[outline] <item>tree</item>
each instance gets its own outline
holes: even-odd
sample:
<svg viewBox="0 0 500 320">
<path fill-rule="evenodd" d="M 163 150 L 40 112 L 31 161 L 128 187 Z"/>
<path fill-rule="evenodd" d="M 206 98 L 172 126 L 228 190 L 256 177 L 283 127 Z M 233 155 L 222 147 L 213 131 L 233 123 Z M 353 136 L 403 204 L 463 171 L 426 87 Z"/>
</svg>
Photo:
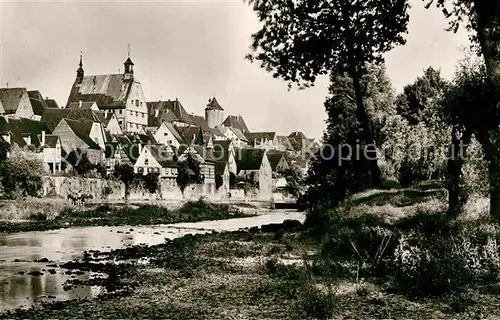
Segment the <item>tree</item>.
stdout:
<svg viewBox="0 0 500 320">
<path fill-rule="evenodd" d="M 122 182 L 124 183 L 125 187 L 125 196 L 126 198 L 129 194 L 130 190 L 130 186 L 134 180 L 135 177 L 134 168 L 128 165 L 121 165 L 121 164 L 116 166 L 114 170 L 113 175 Z"/>
<path fill-rule="evenodd" d="M 463 21 L 467 21 L 466 27 L 471 33 L 470 39 L 477 53 L 483 56 L 484 66 L 477 70 L 470 70 L 469 76 L 460 76 L 460 73 L 467 74 L 467 70 L 462 69 L 459 73 L 455 88 L 450 94 L 449 104 L 453 106 L 452 117 L 456 122 L 456 126 L 463 127 L 465 132 L 472 132 L 483 148 L 488 165 L 490 188 L 490 214 L 492 218 L 500 221 L 500 93 L 500 48 L 498 44 L 500 37 L 500 2 L 492 0 L 424 0 L 428 9 L 434 2 L 437 7 L 441 8 L 444 14 L 450 21 L 450 31 L 456 32 Z"/>
<path fill-rule="evenodd" d="M 187 186 L 197 183 L 201 183 L 200 164 L 192 155 L 188 153 L 186 160 L 179 162 L 178 174 L 176 180 L 179 187 L 183 193 Z"/>
<path fill-rule="evenodd" d="M 7 155 L 10 150 L 10 144 L 4 140 L 2 138 L 0 141 L 0 163 L 2 163 L 6 161 L 7 159 Z"/>
<path fill-rule="evenodd" d="M 43 164 L 37 159 L 30 159 L 21 155 L 16 154 L 4 162 L 1 166 L 2 185 L 7 198 L 14 198 L 20 195 L 24 197 L 29 196 L 37 197 L 43 187 L 42 178 L 45 173 L 43 168 Z"/>
<path fill-rule="evenodd" d="M 356 103 L 356 115 L 362 129 L 361 136 L 369 150 L 370 158 L 371 180 L 376 186 L 381 183 L 380 172 L 377 164 L 375 143 L 370 124 L 370 120 L 363 101 L 365 91 L 360 80 L 367 70 L 367 64 L 383 62 L 383 54 L 394 47 L 405 43 L 403 35 L 406 31 L 409 18 L 407 0 L 320 0 L 316 1 L 304 0 L 249 0 L 263 27 L 253 35 L 252 52 L 248 57 L 251 61 L 258 60 L 263 68 L 273 73 L 273 77 L 279 77 L 290 83 L 297 83 L 302 87 L 313 85 L 318 75 L 324 75 L 334 72 L 338 74 L 347 73 L 353 82 L 354 96 L 345 96 Z"/>
<path fill-rule="evenodd" d="M 72 166 L 74 171 L 75 171 L 80 175 L 84 175 L 88 173 L 94 169 L 95 167 L 90 161 L 88 158 L 86 151 L 80 150 L 82 149 L 77 148 L 76 150 L 72 150 L 69 154 L 63 156 L 66 160 Z"/>
<path fill-rule="evenodd" d="M 304 177 L 299 167 L 297 166 L 293 166 L 284 172 L 284 176 L 286 181 L 285 191 L 296 199 L 297 199 L 303 194 L 304 190 Z"/>
<path fill-rule="evenodd" d="M 220 173 L 216 172 L 215 177 L 216 188 L 217 190 L 222 186 L 224 182 L 223 175 Z"/>
<path fill-rule="evenodd" d="M 142 176 L 144 186 L 150 193 L 154 193 L 157 191 L 159 183 L 159 173 L 156 173 L 150 172 L 144 176 Z"/>
</svg>

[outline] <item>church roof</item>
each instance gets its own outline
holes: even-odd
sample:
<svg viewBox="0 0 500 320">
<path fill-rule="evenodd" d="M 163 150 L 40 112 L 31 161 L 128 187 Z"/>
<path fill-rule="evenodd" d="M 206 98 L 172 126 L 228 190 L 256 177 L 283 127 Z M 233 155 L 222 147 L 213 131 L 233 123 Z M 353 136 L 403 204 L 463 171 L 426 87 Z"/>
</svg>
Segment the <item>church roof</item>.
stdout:
<svg viewBox="0 0 500 320">
<path fill-rule="evenodd" d="M 219 103 L 215 97 L 213 97 L 209 102 L 205 110 L 219 110 L 223 111 L 224 110 Z"/>
<path fill-rule="evenodd" d="M 73 102 L 86 101 L 90 102 L 95 101 L 100 109 L 114 109 L 125 108 L 129 92 L 133 82 L 125 78 L 123 74 L 108 74 L 106 75 L 92 75 L 83 77 L 81 84 L 75 82 L 71 90 L 69 98 L 68 97 L 67 108 Z"/>
</svg>

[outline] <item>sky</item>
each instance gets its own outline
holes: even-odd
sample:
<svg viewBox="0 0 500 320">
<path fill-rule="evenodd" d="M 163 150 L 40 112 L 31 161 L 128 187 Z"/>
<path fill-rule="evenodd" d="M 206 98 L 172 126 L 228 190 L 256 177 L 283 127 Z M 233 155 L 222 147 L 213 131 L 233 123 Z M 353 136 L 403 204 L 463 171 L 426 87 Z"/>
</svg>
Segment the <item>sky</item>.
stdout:
<svg viewBox="0 0 500 320">
<path fill-rule="evenodd" d="M 255 13 L 241 0 L 209 1 L 82 1 L 14 1 L 0 0 L 0 87 L 25 87 L 31 90 L 40 90 L 43 95 L 55 99 L 61 105 L 65 105 L 76 74 L 80 52 L 83 52 L 84 74 L 91 75 L 123 72 L 123 65 L 130 45 L 135 75 L 142 85 L 147 101 L 179 99 L 188 112 L 203 115 L 209 97 L 215 96 L 225 110 L 225 114 L 242 115 L 251 131 L 272 131 L 284 136 L 298 130 L 313 138 L 320 138 L 325 127 L 326 114 L 323 103 L 327 94 L 328 79 L 324 77 L 318 80 L 315 87 L 304 90 L 293 89 L 289 91 L 285 82 L 274 78 L 257 64 L 243 59 L 249 51 L 251 35 L 259 26 Z M 406 45 L 395 49 L 386 54 L 387 72 L 397 93 L 430 66 L 440 69 L 446 78 L 451 79 L 457 63 L 462 57 L 461 48 L 469 45 L 467 35 L 463 30 L 456 34 L 446 32 L 447 22 L 437 8 L 426 10 L 420 0 L 414 0 L 412 4 Z"/>
</svg>

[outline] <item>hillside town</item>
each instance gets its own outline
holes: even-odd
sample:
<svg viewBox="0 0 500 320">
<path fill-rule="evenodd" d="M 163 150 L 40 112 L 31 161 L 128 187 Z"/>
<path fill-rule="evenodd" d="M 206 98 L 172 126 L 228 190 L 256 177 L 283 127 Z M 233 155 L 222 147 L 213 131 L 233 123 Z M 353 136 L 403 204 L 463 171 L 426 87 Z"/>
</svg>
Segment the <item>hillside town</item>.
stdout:
<svg viewBox="0 0 500 320">
<path fill-rule="evenodd" d="M 81 56 L 73 85 L 69 88 L 67 101 L 62 103 L 46 97 L 37 89 L 0 87 L 0 141 L 8 147 L 7 158 L 15 153 L 32 156 L 41 160 L 48 175 L 55 176 L 72 174 L 72 164 L 66 157 L 73 152 L 84 153 L 91 163 L 103 165 L 109 177 L 120 166 L 131 166 L 135 174 L 156 174 L 162 182 L 176 187 L 180 164 L 193 157 L 199 165 L 199 176 L 195 182 L 201 186 L 202 196 L 210 198 L 228 198 L 235 195 L 245 181 L 253 183 L 256 189 L 253 197 L 270 200 L 274 192 L 286 186 L 285 173 L 293 168 L 305 175 L 311 158 L 318 146 L 316 141 L 307 137 L 300 130 L 282 136 L 271 129 L 267 132 L 256 132 L 248 128 L 242 115 L 226 114 L 231 108 L 218 101 L 215 96 L 208 98 L 204 116 L 189 113 L 178 98 L 155 101 L 147 101 L 140 81 L 134 74 L 134 64 L 129 55 L 124 64 L 124 74 L 85 75 Z"/>
</svg>

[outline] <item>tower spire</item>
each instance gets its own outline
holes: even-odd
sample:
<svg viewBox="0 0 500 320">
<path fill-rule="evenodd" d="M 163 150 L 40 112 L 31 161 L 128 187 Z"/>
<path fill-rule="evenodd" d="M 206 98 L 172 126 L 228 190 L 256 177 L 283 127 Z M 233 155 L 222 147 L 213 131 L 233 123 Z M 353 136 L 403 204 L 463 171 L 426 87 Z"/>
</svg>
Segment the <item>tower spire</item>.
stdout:
<svg viewBox="0 0 500 320">
<path fill-rule="evenodd" d="M 82 59 L 83 52 L 81 50 L 80 54 L 79 67 L 77 70 L 77 76 L 76 81 L 81 84 L 83 80 L 84 76 L 83 64 Z"/>
<path fill-rule="evenodd" d="M 128 58 L 130 58 L 130 44 L 128 44 Z"/>
</svg>

